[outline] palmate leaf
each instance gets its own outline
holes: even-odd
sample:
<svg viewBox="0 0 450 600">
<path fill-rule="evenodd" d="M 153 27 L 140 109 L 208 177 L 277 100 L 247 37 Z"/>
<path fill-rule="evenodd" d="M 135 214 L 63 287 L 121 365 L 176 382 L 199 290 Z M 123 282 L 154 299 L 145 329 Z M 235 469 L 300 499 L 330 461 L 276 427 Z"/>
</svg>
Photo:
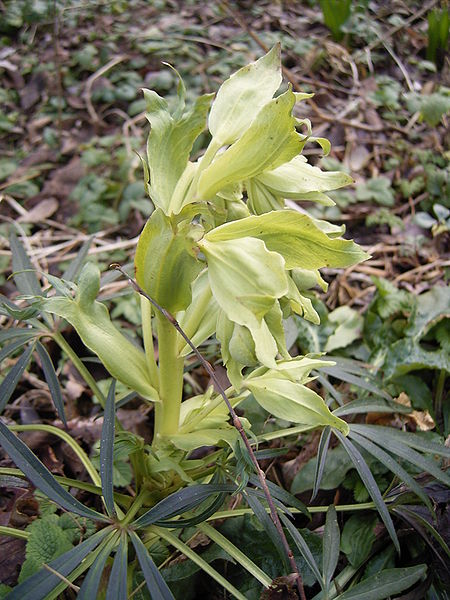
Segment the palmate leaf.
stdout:
<svg viewBox="0 0 450 600">
<path fill-rule="evenodd" d="M 423 578 L 428 567 L 424 564 L 406 568 L 401 568 L 387 569 L 362 581 L 347 591 L 337 597 L 336 600 L 384 600 L 402 591 L 407 589 Z"/>
<path fill-rule="evenodd" d="M 61 388 L 51 359 L 45 347 L 39 342 L 37 342 L 36 349 L 42 365 L 42 369 L 49 388 L 52 399 L 59 416 L 64 425 L 67 426 L 64 407 L 64 403 Z"/>
<path fill-rule="evenodd" d="M 27 367 L 35 345 L 31 343 L 5 377 L 0 386 L 0 413 L 2 412 L 12 395 L 25 370 Z"/>
<path fill-rule="evenodd" d="M 152 508 L 134 521 L 133 525 L 138 528 L 147 526 L 181 514 L 194 508 L 214 494 L 222 492 L 233 492 L 237 489 L 235 485 L 217 483 L 219 484 L 210 484 L 196 485 L 181 489 L 162 500 Z"/>
<path fill-rule="evenodd" d="M 44 600 L 54 588 L 61 584 L 61 578 L 44 567 L 44 568 L 13 589 L 8 596 L 8 600 Z M 111 531 L 109 527 L 98 532 L 80 544 L 49 563 L 51 569 L 64 577 L 68 577 L 77 566 L 91 553 L 92 553 Z"/>
<path fill-rule="evenodd" d="M 5 450 L 16 465 L 36 487 L 50 499 L 63 508 L 80 516 L 99 521 L 108 521 L 105 516 L 92 509 L 86 507 L 82 504 L 58 483 L 50 472 L 22 441 L 11 432 L 5 424 L 0 421 L 0 443 Z"/>
<path fill-rule="evenodd" d="M 394 525 L 377 484 L 365 460 L 359 451 L 352 442 L 345 437 L 337 430 L 332 430 L 348 454 L 373 501 L 383 521 L 396 549 L 400 554 L 400 546 Z"/>
<path fill-rule="evenodd" d="M 103 496 L 108 515 L 112 516 L 116 514 L 114 502 L 114 486 L 113 482 L 114 460 L 113 454 L 114 448 L 115 426 L 115 382 L 114 379 L 110 386 L 106 400 L 100 447 L 100 472 Z"/>
<path fill-rule="evenodd" d="M 173 596 L 169 588 L 152 559 L 147 549 L 135 532 L 131 531 L 130 536 L 132 542 L 149 591 L 153 600 L 173 600 Z"/>
<path fill-rule="evenodd" d="M 128 596 L 127 591 L 127 575 L 128 553 L 128 542 L 127 533 L 123 530 L 120 540 L 114 559 L 109 579 L 106 595 L 106 600 L 127 600 Z"/>
</svg>

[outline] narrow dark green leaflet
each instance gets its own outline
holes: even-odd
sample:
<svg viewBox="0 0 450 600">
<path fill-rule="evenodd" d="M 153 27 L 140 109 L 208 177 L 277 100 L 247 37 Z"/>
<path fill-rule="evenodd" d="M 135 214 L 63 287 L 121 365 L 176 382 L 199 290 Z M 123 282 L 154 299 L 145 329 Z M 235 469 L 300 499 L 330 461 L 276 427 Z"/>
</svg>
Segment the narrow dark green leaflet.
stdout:
<svg viewBox="0 0 450 600">
<path fill-rule="evenodd" d="M 437 462 L 430 458 L 421 454 L 404 442 L 401 437 L 387 435 L 376 426 L 355 425 L 351 427 L 356 432 L 385 447 L 389 448 L 389 450 L 432 475 L 438 480 L 450 487 L 450 478 L 445 471 L 441 470 Z M 442 456 L 449 455 L 447 447 L 433 444 Z M 424 451 L 432 452 L 429 449 Z"/>
<path fill-rule="evenodd" d="M 41 331 L 34 329 L 15 328 L 11 329 L 0 331 L 0 343 L 3 343 L 13 339 L 21 338 L 24 343 L 29 340 L 37 336 Z"/>
<path fill-rule="evenodd" d="M 12 257 L 12 268 L 14 281 L 19 291 L 24 295 L 37 296 L 42 296 L 42 290 L 36 275 L 36 271 L 31 262 L 22 244 L 14 233 L 11 234 L 9 239 Z"/>
<path fill-rule="evenodd" d="M 113 532 L 108 540 L 104 541 L 98 555 L 85 577 L 77 596 L 77 600 L 91 600 L 97 598 L 97 594 L 105 564 L 113 548 L 117 544 L 118 532 Z"/>
<path fill-rule="evenodd" d="M 303 503 L 297 498 L 294 495 L 272 482 L 267 480 L 266 482 L 272 497 L 280 501 L 285 505 L 291 508 L 296 508 L 307 517 L 311 520 L 311 515 L 304 503 Z M 260 489 L 262 488 L 261 483 L 256 475 L 251 474 L 249 478 L 250 483 L 256 487 Z"/>
<path fill-rule="evenodd" d="M 45 347 L 39 342 L 37 342 L 36 347 L 37 352 L 41 360 L 42 368 L 47 384 L 48 384 L 52 399 L 59 416 L 65 426 L 67 426 L 64 407 L 64 403 L 60 386 L 52 361 Z"/>
<path fill-rule="evenodd" d="M 114 440 L 115 434 L 115 380 L 113 380 L 110 386 L 106 400 L 101 438 L 100 451 L 100 471 L 102 490 L 106 508 L 109 516 L 114 516 L 116 512 L 114 504 L 113 463 Z"/>
<path fill-rule="evenodd" d="M 27 367 L 34 348 L 34 344 L 30 344 L 13 366 L 5 377 L 0 386 L 0 413 L 2 412 L 12 395 L 25 370 Z"/>
<path fill-rule="evenodd" d="M 127 576 L 128 554 L 128 538 L 127 533 L 123 530 L 120 540 L 119 546 L 116 552 L 109 579 L 106 595 L 106 600 L 127 600 L 128 596 L 127 591 Z"/>
<path fill-rule="evenodd" d="M 4 346 L 0 351 L 0 364 L 5 359 L 12 354 L 18 349 L 26 344 L 30 338 L 19 338 Z"/>
<path fill-rule="evenodd" d="M 144 527 L 183 513 L 194 508 L 213 494 L 220 492 L 234 492 L 237 486 L 230 484 L 205 484 L 203 485 L 196 485 L 184 488 L 172 494 L 161 501 L 140 517 L 132 524 L 136 527 Z"/>
<path fill-rule="evenodd" d="M 425 532 L 428 532 L 442 548 L 447 558 L 447 560 L 450 559 L 450 549 L 446 542 L 435 528 L 422 515 L 406 506 L 397 506 L 393 508 L 393 512 L 401 517 L 415 529 L 422 537 L 442 563 L 444 569 L 447 569 L 447 563 L 437 551 L 436 547 L 431 543 L 429 538 Z"/>
<path fill-rule="evenodd" d="M 422 564 L 411 567 L 388 569 L 366 579 L 356 585 L 346 592 L 338 596 L 335 600 L 384 600 L 407 589 L 424 577 L 427 569 L 426 564 Z"/>
<path fill-rule="evenodd" d="M 404 469 L 399 464 L 396 460 L 391 457 L 388 453 L 371 441 L 352 430 L 352 425 L 350 430 L 349 437 L 355 441 L 360 446 L 375 457 L 406 484 L 414 491 L 417 495 L 430 509 L 432 508 L 430 500 L 424 491 L 414 478 Z"/>
<path fill-rule="evenodd" d="M 410 407 L 406 406 L 394 401 L 390 401 L 382 398 L 368 398 L 370 399 L 356 400 L 348 403 L 343 406 L 339 407 L 333 411 L 333 414 L 340 417 L 355 414 L 363 414 L 369 412 L 396 413 L 409 414 L 413 409 Z"/>
<path fill-rule="evenodd" d="M 314 480 L 313 493 L 312 491 L 311 502 L 315 498 L 319 490 L 322 477 L 325 466 L 327 453 L 329 445 L 331 434 L 331 430 L 330 426 L 326 426 L 323 430 L 321 436 L 318 449 Z"/>
<path fill-rule="evenodd" d="M 336 568 L 339 557 L 340 545 L 340 532 L 338 523 L 336 510 L 334 505 L 330 505 L 327 511 L 323 538 L 322 571 L 326 591 L 329 591 L 331 582 Z"/>
<path fill-rule="evenodd" d="M 177 518 L 176 520 L 170 519 L 156 522 L 159 527 L 165 527 L 173 529 L 188 527 L 204 522 L 222 507 L 226 495 L 225 491 L 217 494 L 212 494 L 212 501 L 208 504 L 205 500 L 206 507 L 202 509 L 199 513 L 195 514 L 191 517 L 181 519 Z"/>
<path fill-rule="evenodd" d="M 256 517 L 264 528 L 269 537 L 277 550 L 283 562 L 287 574 L 291 569 L 288 556 L 281 542 L 280 536 L 271 518 L 258 498 L 247 490 L 245 496 L 250 508 L 251 508 Z"/>
<path fill-rule="evenodd" d="M 153 600 L 175 600 L 169 588 L 152 559 L 147 549 L 135 532 L 131 531 L 130 534 L 131 540 L 134 546 L 138 560 L 142 570 L 147 586 Z"/>
<path fill-rule="evenodd" d="M 284 515 L 280 513 L 280 518 L 288 530 L 298 549 L 302 556 L 314 575 L 316 579 L 323 589 L 323 577 L 313 556 L 306 542 L 303 537 L 291 521 Z"/>
<path fill-rule="evenodd" d="M 353 425 L 354 429 L 366 437 L 372 435 L 371 440 L 375 436 L 380 440 L 382 435 L 386 440 L 383 445 L 392 441 L 403 444 L 424 452 L 450 458 L 450 449 L 443 444 L 438 444 L 428 440 L 419 435 L 407 432 L 400 431 L 393 428 L 373 425 Z"/>
<path fill-rule="evenodd" d="M 353 374 L 349 373 L 341 368 L 335 367 L 322 367 L 321 370 L 322 372 L 337 378 L 341 380 L 371 392 L 376 395 L 386 399 L 387 400 L 392 400 L 391 396 L 384 391 L 368 381 L 366 378 L 360 377 Z"/>
<path fill-rule="evenodd" d="M 57 482 L 53 476 L 41 462 L 18 437 L 13 434 L 4 423 L 0 422 L 0 443 L 16 465 L 36 487 L 50 499 L 63 508 L 80 516 L 99 521 L 108 521 L 107 517 L 90 508 L 84 506 Z"/>
<path fill-rule="evenodd" d="M 373 501 L 384 523 L 398 553 L 400 553 L 400 547 L 397 535 L 391 517 L 382 497 L 381 493 L 375 480 L 367 464 L 359 451 L 350 440 L 349 440 L 338 431 L 333 428 L 333 433 L 336 435 L 347 452 Z"/>
<path fill-rule="evenodd" d="M 77 277 L 79 274 L 84 263 L 85 258 L 88 254 L 89 249 L 92 243 L 94 237 L 92 234 L 88 239 L 84 241 L 77 255 L 73 261 L 71 261 L 69 265 L 62 275 L 62 280 L 72 281 L 76 281 Z"/>
<path fill-rule="evenodd" d="M 39 572 L 33 575 L 25 581 L 14 588 L 7 596 L 8 600 L 44 600 L 52 590 L 61 584 L 61 578 L 47 569 L 43 567 Z M 51 569 L 64 577 L 68 577 L 73 570 L 84 560 L 86 556 L 94 550 L 111 530 L 111 528 L 105 528 L 49 563 L 48 565 Z"/>
</svg>

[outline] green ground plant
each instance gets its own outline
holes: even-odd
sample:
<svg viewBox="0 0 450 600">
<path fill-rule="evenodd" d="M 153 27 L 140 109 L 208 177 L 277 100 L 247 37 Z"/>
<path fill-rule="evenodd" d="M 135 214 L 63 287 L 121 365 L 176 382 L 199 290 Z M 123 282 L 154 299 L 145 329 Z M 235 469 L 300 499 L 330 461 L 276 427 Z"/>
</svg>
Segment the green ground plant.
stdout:
<svg viewBox="0 0 450 600">
<path fill-rule="evenodd" d="M 44 340 L 53 340 L 72 362 L 103 407 L 103 423 L 98 466 L 66 431 L 50 425 L 12 425 L 0 422 L 0 442 L 18 469 L 0 468 L 0 475 L 21 486 L 24 475 L 48 499 L 78 520 L 89 519 L 82 542 L 55 513 L 42 517 L 26 531 L 1 527 L 0 533 L 28 539 L 27 556 L 19 584 L 7 594 L 8 599 L 52 599 L 71 585 L 79 598 L 127 598 L 146 587 L 152 599 L 174 598 L 165 562 L 175 548 L 235 598 L 258 598 L 262 588 L 277 588 L 276 578 L 293 572 L 301 599 L 306 599 L 305 586 L 320 590 L 317 599 L 387 598 L 425 579 L 426 565 L 395 568 L 390 561 L 381 573 L 360 570 L 364 563 L 353 559 L 350 534 L 344 530 L 350 564 L 335 575 L 339 557 L 340 531 L 334 506 L 328 508 L 322 544 L 294 524 L 293 512 L 309 517 L 311 512 L 294 496 L 266 479 L 255 460 L 276 455 L 277 450 L 259 449 L 258 444 L 318 429 L 321 433 L 312 497 L 319 491 L 332 436 L 341 444 L 372 501 L 345 509 L 370 511 L 370 524 L 380 523 L 392 541 L 394 555 L 401 547 L 391 513 L 405 502 L 399 493 L 384 498 L 366 458 L 370 456 L 409 488 L 416 502 L 431 512 L 431 500 L 415 477 L 414 464 L 448 486 L 449 477 L 440 467 L 439 458 L 450 454 L 441 443 L 387 428 L 349 422 L 354 416 L 378 409 L 389 414 L 406 410 L 366 381 L 364 372 L 356 371 L 358 383 L 373 394 L 349 403 L 333 393 L 328 404 L 309 384 L 317 377 L 355 381 L 355 365 L 334 365 L 319 352 L 291 357 L 285 333 L 294 316 L 317 325 L 320 319 L 309 295 L 315 285 L 327 287 L 319 271 L 322 267 L 348 267 L 368 257 L 357 244 L 343 238 L 344 229 L 285 206 L 285 199 L 334 204 L 326 193 L 352 182 L 344 172 L 324 172 L 308 163 L 301 153 L 307 142 L 317 142 L 327 153 L 329 142 L 312 136 L 309 122 L 293 116 L 295 106 L 310 95 L 287 90 L 278 94 L 281 78 L 280 47 L 276 46 L 259 60 L 239 70 L 222 84 L 215 98 L 207 93 L 186 108 L 184 82 L 179 78 L 177 102 L 172 107 L 153 90 L 144 90 L 150 129 L 143 167 L 146 190 L 154 208 L 138 241 L 134 263 L 136 281 L 125 273 L 140 299 L 143 346 L 135 344 L 113 324 L 106 305 L 97 299 L 101 283 L 99 267 L 85 260 L 88 245 L 60 278 L 45 273 L 49 285 L 44 290 L 18 238 L 12 233 L 13 278 L 26 304 L 3 300 L 1 311 L 22 325 L 1 332 L 1 361 L 23 350 L 0 385 L 0 407 L 3 411 L 33 355 L 37 356 L 63 424 L 65 420 L 63 396 Z M 66 442 L 84 466 L 92 483 L 52 475 L 15 433 L 33 430 L 47 431 Z M 253 530 L 261 529 L 278 556 L 268 565 L 253 558 L 207 521 L 245 516 L 253 520 Z M 115 409 L 136 395 L 153 408 L 154 430 L 151 444 L 122 428 Z M 106 395 L 62 334 L 68 321 L 88 349 L 97 356 L 112 378 Z M 184 376 L 193 360 L 199 361 L 215 385 L 198 395 L 184 395 Z M 196 347 L 216 339 L 229 382 L 224 388 Z M 259 434 L 247 411 L 238 419 L 235 410 L 251 402 L 278 424 L 269 434 Z M 248 574 L 243 584 L 232 581 L 210 563 L 224 556 Z M 132 493 L 114 482 L 114 466 L 128 454 L 132 473 Z M 189 543 L 199 532 L 215 543 L 209 555 L 196 552 Z M 191 157 L 192 147 L 208 123 L 210 142 L 199 159 Z M 36 532 L 45 519 L 51 542 L 36 552 Z M 99 499 L 91 507 L 81 503 L 68 489 L 86 490 Z M 247 503 L 241 512 L 226 508 L 230 493 Z M 432 523 L 426 531 L 446 549 Z M 199 458 L 191 453 L 208 446 L 214 450 Z M 116 383 L 127 391 L 116 395 Z M 314 543 L 320 560 L 311 551 Z"/>
</svg>

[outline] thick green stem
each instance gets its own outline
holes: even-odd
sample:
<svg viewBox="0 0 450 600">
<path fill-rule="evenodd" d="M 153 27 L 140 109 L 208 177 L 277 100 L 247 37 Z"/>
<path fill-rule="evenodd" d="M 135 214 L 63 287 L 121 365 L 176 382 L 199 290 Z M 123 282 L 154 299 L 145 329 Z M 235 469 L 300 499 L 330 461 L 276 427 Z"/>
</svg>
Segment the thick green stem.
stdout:
<svg viewBox="0 0 450 600">
<path fill-rule="evenodd" d="M 155 428 L 154 443 L 158 444 L 158 439 L 163 436 L 168 436 L 177 433 L 179 425 L 180 410 L 183 386 L 183 375 L 184 359 L 178 357 L 178 334 L 176 330 L 163 314 L 157 313 L 158 348 L 159 354 L 159 393 L 161 402 L 155 404 Z"/>
<path fill-rule="evenodd" d="M 146 359 L 149 374 L 152 386 L 157 390 L 159 385 L 158 376 L 158 371 L 156 363 L 152 331 L 151 316 L 152 311 L 150 302 L 142 295 L 140 297 L 141 307 L 142 325 L 143 337 Z"/>
</svg>

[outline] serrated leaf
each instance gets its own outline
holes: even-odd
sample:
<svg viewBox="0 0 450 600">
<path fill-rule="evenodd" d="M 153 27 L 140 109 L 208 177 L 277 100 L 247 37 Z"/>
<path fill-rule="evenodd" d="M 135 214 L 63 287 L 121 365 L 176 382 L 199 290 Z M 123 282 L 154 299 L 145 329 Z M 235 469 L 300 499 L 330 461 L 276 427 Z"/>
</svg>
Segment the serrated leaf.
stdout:
<svg viewBox="0 0 450 600">
<path fill-rule="evenodd" d="M 19 583 L 21 583 L 29 577 L 40 570 L 44 563 L 48 563 L 59 556 L 72 548 L 72 544 L 67 536 L 58 523 L 58 519 L 56 515 L 50 515 L 46 517 L 38 519 L 29 525 L 26 530 L 31 534 L 27 541 L 26 550 L 26 558 L 23 564 L 19 578 Z"/>
<path fill-rule="evenodd" d="M 140 539 L 132 530 L 130 533 L 131 540 L 135 549 L 137 557 L 146 581 L 147 587 L 153 600 L 173 600 L 173 596 L 170 590 L 159 571 L 152 559 L 149 552 Z"/>
<path fill-rule="evenodd" d="M 81 516 L 100 521 L 107 521 L 106 517 L 94 510 L 84 506 L 57 482 L 53 476 L 48 470 L 21 440 L 9 431 L 8 427 L 0 421 L 0 441 L 2 446 L 16 465 L 36 487 L 52 500 L 65 509 Z"/>
<path fill-rule="evenodd" d="M 427 566 L 424 564 L 406 568 L 401 568 L 387 569 L 358 583 L 346 592 L 337 596 L 336 600 L 384 600 L 407 589 L 423 578 L 427 570 Z"/>
<path fill-rule="evenodd" d="M 357 448 L 346 438 L 338 431 L 333 431 L 347 452 L 374 503 L 398 552 L 400 553 L 400 547 L 397 535 L 391 518 L 380 491 L 376 482 L 366 462 Z"/>
<path fill-rule="evenodd" d="M 359 262 L 369 257 L 355 242 L 329 236 L 334 233 L 326 233 L 319 226 L 319 222 L 304 214 L 288 209 L 248 217 L 219 226 L 207 233 L 204 239 L 210 242 L 222 242 L 250 237 L 263 240 L 268 250 L 279 253 L 285 259 L 287 270 L 297 267 L 311 270 L 326 267 L 345 267 Z"/>
<path fill-rule="evenodd" d="M 116 514 L 114 502 L 114 484 L 113 479 L 114 457 L 115 421 L 115 383 L 114 379 L 110 386 L 106 400 L 104 414 L 100 447 L 100 472 L 103 496 L 108 515 L 112 516 Z"/>
<path fill-rule="evenodd" d="M 47 382 L 54 405 L 61 420 L 66 427 L 67 425 L 61 388 L 51 359 L 45 347 L 38 341 L 36 348 L 38 354 L 41 360 L 42 368 L 45 378 Z"/>
<path fill-rule="evenodd" d="M 0 413 L 2 412 L 12 395 L 25 370 L 27 367 L 33 351 L 34 349 L 34 344 L 30 344 L 7 374 L 0 385 Z"/>
</svg>

